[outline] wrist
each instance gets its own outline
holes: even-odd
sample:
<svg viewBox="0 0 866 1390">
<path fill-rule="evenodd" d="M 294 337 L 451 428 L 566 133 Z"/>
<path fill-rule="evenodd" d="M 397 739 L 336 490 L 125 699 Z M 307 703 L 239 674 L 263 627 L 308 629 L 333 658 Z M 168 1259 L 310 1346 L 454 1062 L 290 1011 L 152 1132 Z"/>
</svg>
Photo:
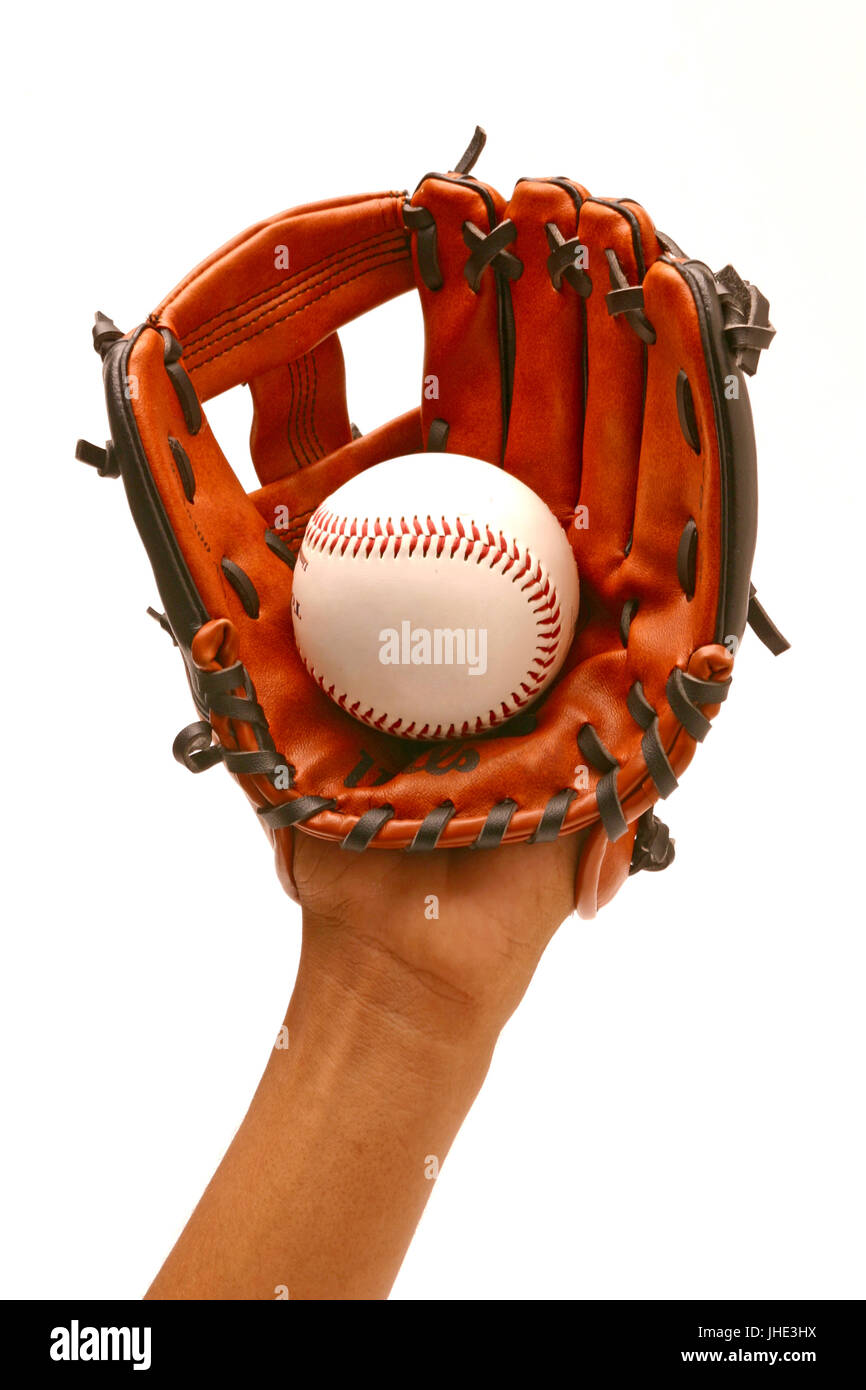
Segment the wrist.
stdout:
<svg viewBox="0 0 866 1390">
<path fill-rule="evenodd" d="M 368 1047 L 381 1057 L 430 1072 L 446 1071 L 472 1057 L 485 1057 L 485 1070 L 504 1022 L 497 1009 L 465 992 L 443 976 L 406 960 L 380 938 L 305 911 L 303 921 L 303 948 L 288 1017 L 297 1030 L 331 1038 L 334 1046 L 343 1037 L 357 1048 Z"/>
</svg>

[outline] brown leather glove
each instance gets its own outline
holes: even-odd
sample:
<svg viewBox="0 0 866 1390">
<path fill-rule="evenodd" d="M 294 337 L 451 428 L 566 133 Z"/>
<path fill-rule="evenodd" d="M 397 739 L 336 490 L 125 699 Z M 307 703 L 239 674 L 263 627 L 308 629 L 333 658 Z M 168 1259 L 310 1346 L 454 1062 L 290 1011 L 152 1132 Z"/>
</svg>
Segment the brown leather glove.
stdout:
<svg viewBox="0 0 866 1390">
<path fill-rule="evenodd" d="M 281 882 L 291 894 L 293 832 L 339 840 L 348 852 L 381 848 L 494 847 L 505 841 L 543 841 L 589 827 L 575 888 L 578 911 L 590 917 L 635 869 L 666 867 L 674 847 L 651 808 L 673 790 L 729 690 L 734 658 L 748 618 L 775 652 L 788 645 L 754 600 L 749 578 L 756 536 L 756 449 L 744 378 L 773 337 L 766 299 L 728 267 L 717 275 L 682 253 L 635 202 L 598 199 L 567 178 L 521 179 L 509 202 L 469 174 L 485 139 L 479 131 L 454 173 L 426 175 L 415 191 L 344 198 L 288 211 L 249 229 L 190 273 L 141 326 L 125 336 L 100 314 L 93 335 L 103 363 L 112 438 L 104 452 L 81 441 L 77 455 L 123 481 L 166 608 L 160 618 L 182 653 L 200 720 L 178 735 L 174 754 L 194 772 L 222 761 L 248 793 L 274 845 Z M 306 523 L 325 496 L 362 469 L 404 453 L 444 450 L 473 455 L 515 473 L 544 499 L 566 530 L 580 574 L 581 609 L 573 646 L 557 681 L 531 709 L 481 738 L 420 745 L 362 725 L 338 708 L 307 675 L 295 646 L 291 618 L 292 571 Z M 349 421 L 338 329 L 354 317 L 412 288 L 419 293 L 427 331 L 422 406 L 362 436 Z M 261 486 L 247 495 L 211 432 L 200 403 L 247 382 L 255 405 L 250 449 Z"/>
</svg>

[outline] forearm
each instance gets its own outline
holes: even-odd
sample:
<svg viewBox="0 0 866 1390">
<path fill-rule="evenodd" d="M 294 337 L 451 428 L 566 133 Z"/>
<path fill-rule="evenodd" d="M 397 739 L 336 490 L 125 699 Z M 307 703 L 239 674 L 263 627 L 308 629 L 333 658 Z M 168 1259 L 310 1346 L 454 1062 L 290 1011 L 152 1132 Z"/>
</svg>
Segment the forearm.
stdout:
<svg viewBox="0 0 866 1390">
<path fill-rule="evenodd" d="M 305 917 L 301 965 L 286 1019 L 288 1047 L 275 1049 L 245 1119 L 188 1224 L 148 1293 L 151 1298 L 273 1299 L 284 1286 L 292 1299 L 359 1299 L 387 1297 L 433 1186 L 433 1179 L 481 1085 L 489 1065 L 498 1029 L 471 1003 L 421 977 L 373 941 L 339 932 Z"/>
</svg>

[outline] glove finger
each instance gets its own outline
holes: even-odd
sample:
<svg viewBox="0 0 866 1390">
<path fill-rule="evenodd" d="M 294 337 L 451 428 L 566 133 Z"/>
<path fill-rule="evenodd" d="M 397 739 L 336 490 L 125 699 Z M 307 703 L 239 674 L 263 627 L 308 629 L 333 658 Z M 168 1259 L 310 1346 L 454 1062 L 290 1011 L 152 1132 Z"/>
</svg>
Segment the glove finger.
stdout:
<svg viewBox="0 0 866 1390">
<path fill-rule="evenodd" d="M 263 484 L 283 478 L 320 461 L 351 441 L 352 429 L 347 410 L 344 359 L 338 336 L 334 332 L 316 346 L 293 361 L 281 364 L 251 379 L 249 385 L 253 401 L 254 414 L 250 440 L 250 451 L 257 474 Z"/>
<path fill-rule="evenodd" d="M 640 334 L 641 324 L 633 312 L 610 312 L 609 294 L 625 283 L 637 287 L 659 250 L 648 214 L 635 203 L 588 199 L 581 208 L 578 226 L 580 242 L 585 246 L 592 289 L 587 299 L 586 410 L 582 444 L 582 470 L 578 512 L 573 539 L 582 577 L 603 594 L 627 551 L 632 528 L 641 440 L 648 345 Z"/>
<path fill-rule="evenodd" d="M 585 272 L 580 268 L 576 220 L 586 192 L 567 180 L 521 180 L 504 214 L 513 222 L 517 233 L 513 249 L 522 265 L 522 273 L 510 286 L 514 319 L 515 364 L 505 466 L 541 496 L 557 517 L 567 523 L 574 514 L 580 483 L 580 454 L 584 412 Z"/>
<path fill-rule="evenodd" d="M 477 278 L 466 274 L 471 253 L 467 238 L 483 238 L 500 220 L 503 203 L 500 194 L 471 178 L 432 174 L 422 181 L 403 213 L 412 234 L 412 255 L 425 324 L 425 350 L 422 413 L 422 428 L 425 447 L 466 454 L 497 464 L 501 463 L 504 427 L 500 374 L 499 317 L 502 312 L 502 294 L 489 265 Z"/>
<path fill-rule="evenodd" d="M 646 395 L 632 546 L 611 590 L 619 602 L 632 604 L 626 633 L 629 665 L 653 705 L 664 698 L 664 686 L 674 664 L 684 666 L 695 648 L 742 635 L 748 603 L 748 580 L 755 540 L 756 502 L 754 442 L 747 396 L 742 377 L 727 348 L 713 275 L 701 263 L 664 259 L 650 268 L 644 282 L 644 309 L 655 331 L 655 342 L 648 348 Z"/>
</svg>

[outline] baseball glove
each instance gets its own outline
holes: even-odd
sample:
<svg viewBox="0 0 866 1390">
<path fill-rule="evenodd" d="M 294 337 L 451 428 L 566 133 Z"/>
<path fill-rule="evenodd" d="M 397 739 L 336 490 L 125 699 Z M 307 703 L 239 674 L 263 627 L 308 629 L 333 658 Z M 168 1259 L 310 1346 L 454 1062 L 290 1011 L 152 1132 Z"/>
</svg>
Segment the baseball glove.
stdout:
<svg viewBox="0 0 866 1390">
<path fill-rule="evenodd" d="M 187 275 L 140 327 L 125 335 L 100 313 L 92 333 L 103 364 L 111 438 L 104 450 L 80 440 L 76 455 L 108 476 L 122 476 L 135 522 L 149 554 L 165 613 L 155 614 L 182 654 L 198 716 L 175 740 L 175 757 L 194 773 L 220 762 L 241 782 L 274 846 L 280 880 L 293 897 L 292 846 L 295 831 L 337 841 L 344 850 L 478 848 L 587 831 L 576 883 L 577 910 L 590 917 L 635 870 L 665 868 L 674 846 L 652 807 L 672 792 L 728 693 L 735 655 L 747 621 L 775 653 L 788 646 L 755 599 L 749 578 L 756 535 L 756 460 L 745 378 L 773 337 L 766 299 L 729 266 L 716 275 L 661 233 L 635 201 L 596 198 L 567 177 L 520 180 L 509 203 L 470 173 L 486 137 L 480 129 L 453 173 L 427 175 L 414 191 L 341 198 L 284 212 L 247 230 Z M 292 639 L 292 573 L 306 524 L 324 497 L 359 471 L 397 455 L 443 450 L 474 456 L 514 473 L 539 494 L 564 527 L 578 566 L 582 604 L 572 647 L 558 679 L 536 704 L 481 736 L 415 743 L 350 717 L 309 678 Z M 418 291 L 425 321 L 424 379 L 421 406 L 363 435 L 349 420 L 339 327 L 410 288 Z M 260 486 L 247 494 L 213 436 L 201 403 L 246 382 L 255 408 L 250 447 Z"/>
</svg>

